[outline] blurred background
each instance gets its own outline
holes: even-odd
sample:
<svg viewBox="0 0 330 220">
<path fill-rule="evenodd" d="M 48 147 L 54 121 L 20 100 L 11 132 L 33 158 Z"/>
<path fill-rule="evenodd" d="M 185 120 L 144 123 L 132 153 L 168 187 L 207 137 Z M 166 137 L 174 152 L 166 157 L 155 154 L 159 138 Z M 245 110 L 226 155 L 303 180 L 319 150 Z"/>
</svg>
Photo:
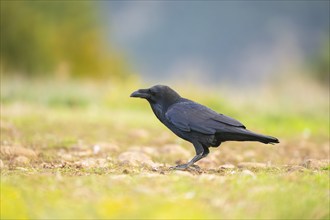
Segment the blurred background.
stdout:
<svg viewBox="0 0 330 220">
<path fill-rule="evenodd" d="M 304 135 L 328 136 L 329 128 L 323 121 L 329 122 L 329 1 L 210 1 L 204 2 L 198 1 L 52 1 L 1 1 L 1 104 L 21 103 L 27 106 L 38 105 L 49 107 L 73 107 L 92 108 L 107 111 L 115 109 L 135 109 L 150 113 L 146 103 L 128 98 L 131 92 L 141 87 L 148 87 L 154 84 L 168 84 L 181 94 L 209 106 L 215 110 L 266 129 L 275 121 L 278 126 L 270 128 L 284 135 L 295 134 L 299 136 Z M 250 117 L 257 114 L 263 117 Z"/>
<path fill-rule="evenodd" d="M 134 76 L 146 83 L 187 82 L 217 86 L 223 84 L 231 86 L 254 86 L 281 78 L 287 78 L 289 74 L 298 74 L 294 77 L 307 77 L 329 87 L 329 1 L 251 1 L 247 2 L 235 1 L 188 2 L 156 1 L 103 1 L 99 2 L 87 1 L 82 2 L 70 1 L 2 1 L 1 6 L 1 75 L 19 75 L 29 77 L 84 78 L 108 80 L 117 79 L 124 80 Z"/>
<path fill-rule="evenodd" d="M 329 219 L 329 123 L 329 1 L 72 1 L 1 1 L 1 46 L 0 55 L 1 85 L 0 128 L 1 208 L 0 217 L 4 219 L 106 219 L 135 218 L 218 219 Z M 155 84 L 168 84 L 183 96 L 203 104 L 219 112 L 237 119 L 253 131 L 277 137 L 281 143 L 271 146 L 253 142 L 236 143 L 232 142 L 222 144 L 220 148 L 212 148 L 209 156 L 197 163 L 202 171 L 168 171 L 169 166 L 188 161 L 195 153 L 191 144 L 177 137 L 160 124 L 144 100 L 128 98 L 138 88 L 150 87 Z"/>
</svg>

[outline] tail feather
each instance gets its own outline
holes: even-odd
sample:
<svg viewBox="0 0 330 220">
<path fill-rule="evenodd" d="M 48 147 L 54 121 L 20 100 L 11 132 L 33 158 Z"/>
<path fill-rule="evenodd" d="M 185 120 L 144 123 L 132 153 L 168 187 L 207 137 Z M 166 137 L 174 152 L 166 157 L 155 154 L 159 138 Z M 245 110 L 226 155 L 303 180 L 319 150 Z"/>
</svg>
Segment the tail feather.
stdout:
<svg viewBox="0 0 330 220">
<path fill-rule="evenodd" d="M 270 136 L 259 134 L 253 132 L 242 128 L 243 129 L 237 129 L 229 131 L 222 132 L 218 133 L 218 137 L 223 141 L 256 141 L 261 142 L 267 144 L 272 144 L 279 143 L 279 141 L 277 138 Z"/>
</svg>

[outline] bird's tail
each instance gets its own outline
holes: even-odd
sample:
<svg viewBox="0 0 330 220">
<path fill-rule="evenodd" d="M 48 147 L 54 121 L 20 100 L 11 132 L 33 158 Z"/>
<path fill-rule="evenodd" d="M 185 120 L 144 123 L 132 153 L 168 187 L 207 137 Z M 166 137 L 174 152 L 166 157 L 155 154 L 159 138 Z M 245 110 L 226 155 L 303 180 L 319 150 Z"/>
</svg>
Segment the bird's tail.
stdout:
<svg viewBox="0 0 330 220">
<path fill-rule="evenodd" d="M 228 132 L 221 132 L 219 135 L 220 139 L 221 139 L 224 141 L 256 141 L 261 142 L 266 144 L 270 144 L 279 143 L 279 141 L 277 138 L 270 136 L 259 134 L 253 132 L 242 128 L 235 128 L 235 129 L 227 131 Z"/>
</svg>

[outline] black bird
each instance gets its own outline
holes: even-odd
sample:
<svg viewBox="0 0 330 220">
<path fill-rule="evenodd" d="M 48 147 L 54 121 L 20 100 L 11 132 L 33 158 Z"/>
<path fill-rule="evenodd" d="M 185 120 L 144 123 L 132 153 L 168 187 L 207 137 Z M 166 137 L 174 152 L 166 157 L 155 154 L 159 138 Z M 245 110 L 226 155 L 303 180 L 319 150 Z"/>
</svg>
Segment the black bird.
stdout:
<svg viewBox="0 0 330 220">
<path fill-rule="evenodd" d="M 258 134 L 248 130 L 246 128 L 242 123 L 232 118 L 216 112 L 202 105 L 188 99 L 182 97 L 170 87 L 162 85 L 157 85 L 147 89 L 140 89 L 132 93 L 129 97 L 137 97 L 145 99 L 148 101 L 156 117 L 167 127 L 178 136 L 193 144 L 196 151 L 196 156 L 190 160 L 187 164 L 182 164 L 173 168 L 178 169 L 185 169 L 192 165 L 199 160 L 207 156 L 209 152 L 209 147 L 218 147 L 222 142 L 229 141 L 258 141 L 266 144 L 273 143 L 279 143 L 278 139 L 274 137 Z"/>
</svg>

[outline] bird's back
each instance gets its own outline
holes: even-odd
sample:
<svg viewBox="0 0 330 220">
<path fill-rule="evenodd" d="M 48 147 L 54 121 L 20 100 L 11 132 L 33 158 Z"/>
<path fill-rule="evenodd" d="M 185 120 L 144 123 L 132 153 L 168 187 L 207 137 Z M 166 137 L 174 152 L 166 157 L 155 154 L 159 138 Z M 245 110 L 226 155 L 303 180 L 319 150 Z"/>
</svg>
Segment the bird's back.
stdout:
<svg viewBox="0 0 330 220">
<path fill-rule="evenodd" d="M 163 123 L 176 134 L 182 138 L 191 142 L 197 141 L 208 146 L 217 146 L 221 144 L 221 142 L 228 141 L 259 141 L 265 143 L 277 142 L 278 140 L 272 137 L 257 134 L 250 131 L 240 122 L 232 118 L 216 112 L 207 107 L 187 99 L 182 98 L 180 101 L 170 106 L 165 113 L 166 123 Z"/>
</svg>

